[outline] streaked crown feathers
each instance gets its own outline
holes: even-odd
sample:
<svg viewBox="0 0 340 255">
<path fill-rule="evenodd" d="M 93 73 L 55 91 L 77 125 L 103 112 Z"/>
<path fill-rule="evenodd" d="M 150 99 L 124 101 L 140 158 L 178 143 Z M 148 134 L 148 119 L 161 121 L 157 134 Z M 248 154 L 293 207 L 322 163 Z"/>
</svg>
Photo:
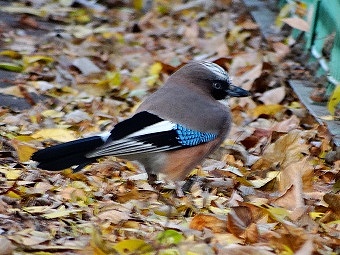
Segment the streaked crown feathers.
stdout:
<svg viewBox="0 0 340 255">
<path fill-rule="evenodd" d="M 220 66 L 214 63 L 205 61 L 198 62 L 208 69 L 218 77 L 222 80 L 227 80 L 231 82 L 231 79 L 227 72 Z"/>
</svg>

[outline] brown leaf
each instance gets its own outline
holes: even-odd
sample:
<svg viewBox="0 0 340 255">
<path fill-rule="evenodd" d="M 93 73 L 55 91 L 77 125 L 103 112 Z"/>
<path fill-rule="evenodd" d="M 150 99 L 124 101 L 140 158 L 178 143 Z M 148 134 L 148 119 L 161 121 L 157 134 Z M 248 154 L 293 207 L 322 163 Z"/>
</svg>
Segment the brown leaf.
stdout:
<svg viewBox="0 0 340 255">
<path fill-rule="evenodd" d="M 249 243 L 254 243 L 258 242 L 259 237 L 259 233 L 258 229 L 257 224 L 253 223 L 251 223 L 245 230 L 242 236 L 248 244 Z"/>
<path fill-rule="evenodd" d="M 279 122 L 272 127 L 272 130 L 277 132 L 286 133 L 290 131 L 298 128 L 300 123 L 300 119 L 295 115 L 292 115 L 289 119 L 284 120 L 280 122 Z"/>
<path fill-rule="evenodd" d="M 270 243 L 282 251 L 287 250 L 287 247 L 294 252 L 301 248 L 308 238 L 308 234 L 301 228 L 299 228 L 295 226 L 284 225 L 284 228 L 278 229 L 277 234 L 276 236 L 272 236 Z"/>
<path fill-rule="evenodd" d="M 281 191 L 286 191 L 292 184 L 299 190 L 295 191 L 298 193 L 304 191 L 308 191 L 312 190 L 313 176 L 313 166 L 308 157 L 303 157 L 305 158 L 299 159 L 297 157 L 297 161 L 289 163 L 282 169 L 279 178 L 279 186 Z"/>
<path fill-rule="evenodd" d="M 289 210 L 292 210 L 306 206 L 305 205 L 303 199 L 303 195 L 300 190 L 299 187 L 292 185 L 284 194 L 270 204 L 272 204 L 281 207 L 283 207 Z"/>
<path fill-rule="evenodd" d="M 227 225 L 227 230 L 231 233 L 238 237 L 239 237 L 244 234 L 246 230 L 253 221 L 251 211 L 248 207 L 242 206 L 238 206 L 232 208 L 230 213 L 228 214 Z"/>
<path fill-rule="evenodd" d="M 201 214 L 197 214 L 192 220 L 190 224 L 190 228 L 193 229 L 201 231 L 205 228 L 209 229 L 215 233 L 222 233 L 226 231 L 225 225 L 225 221 L 217 218 L 217 217 L 211 215 Z"/>
<path fill-rule="evenodd" d="M 22 24 L 21 25 L 27 26 L 35 29 L 39 28 L 39 24 L 38 23 L 34 18 L 29 16 L 25 14 L 24 14 L 20 17 L 20 21 L 18 21 Z"/>
<path fill-rule="evenodd" d="M 313 135 L 313 132 L 307 131 L 302 131 L 294 130 L 287 134 L 282 136 L 273 143 L 268 146 L 264 152 L 261 161 L 255 163 L 252 167 L 252 169 L 261 169 L 263 164 L 267 166 L 266 167 L 278 165 L 284 168 L 291 163 L 294 162 L 300 161 L 304 153 L 305 154 L 309 155 L 309 146 L 304 139 L 308 139 L 309 136 Z M 286 186 L 289 187 L 290 185 Z"/>
<path fill-rule="evenodd" d="M 330 209 L 337 214 L 338 217 L 340 217 L 340 194 L 334 194 L 326 193 L 323 198 L 326 203 L 328 204 Z"/>
</svg>

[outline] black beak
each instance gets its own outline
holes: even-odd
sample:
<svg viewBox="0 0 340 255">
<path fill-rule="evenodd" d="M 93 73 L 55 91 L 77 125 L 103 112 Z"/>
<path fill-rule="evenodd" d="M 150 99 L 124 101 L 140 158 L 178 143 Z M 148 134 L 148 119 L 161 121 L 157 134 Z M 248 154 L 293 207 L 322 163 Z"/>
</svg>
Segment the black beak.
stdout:
<svg viewBox="0 0 340 255">
<path fill-rule="evenodd" d="M 231 97 L 246 97 L 251 95 L 249 91 L 243 89 L 234 85 L 230 85 L 228 89 L 226 90 L 227 94 Z"/>
</svg>

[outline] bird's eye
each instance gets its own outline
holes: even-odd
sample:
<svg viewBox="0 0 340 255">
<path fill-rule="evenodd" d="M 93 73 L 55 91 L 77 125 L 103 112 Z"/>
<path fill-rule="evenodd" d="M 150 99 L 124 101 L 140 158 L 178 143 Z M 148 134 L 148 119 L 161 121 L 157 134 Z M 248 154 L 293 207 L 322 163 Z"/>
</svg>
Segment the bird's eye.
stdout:
<svg viewBox="0 0 340 255">
<path fill-rule="evenodd" d="M 222 87 L 223 86 L 219 83 L 213 83 L 213 87 L 216 89 L 221 89 Z"/>
</svg>

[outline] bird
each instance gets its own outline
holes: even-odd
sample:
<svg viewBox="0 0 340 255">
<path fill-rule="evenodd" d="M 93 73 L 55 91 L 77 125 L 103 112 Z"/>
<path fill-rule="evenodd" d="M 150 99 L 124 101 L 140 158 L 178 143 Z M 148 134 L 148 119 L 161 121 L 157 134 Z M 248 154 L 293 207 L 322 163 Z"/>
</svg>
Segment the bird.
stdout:
<svg viewBox="0 0 340 255">
<path fill-rule="evenodd" d="M 168 180 L 182 180 L 198 165 L 221 145 L 229 133 L 232 121 L 230 109 L 219 101 L 231 97 L 245 97 L 250 96 L 250 92 L 233 84 L 230 76 L 222 67 L 212 62 L 204 61 L 191 61 L 181 67 L 171 75 L 161 87 L 143 101 L 132 116 L 116 124 L 111 131 L 45 148 L 37 151 L 32 155 L 31 160 L 38 162 L 37 167 L 45 170 L 58 171 L 72 167 L 74 172 L 79 171 L 88 165 L 96 162 L 98 158 L 105 156 L 113 156 L 130 161 L 136 161 L 143 165 L 149 177 L 156 177 L 163 173 Z"/>
</svg>

